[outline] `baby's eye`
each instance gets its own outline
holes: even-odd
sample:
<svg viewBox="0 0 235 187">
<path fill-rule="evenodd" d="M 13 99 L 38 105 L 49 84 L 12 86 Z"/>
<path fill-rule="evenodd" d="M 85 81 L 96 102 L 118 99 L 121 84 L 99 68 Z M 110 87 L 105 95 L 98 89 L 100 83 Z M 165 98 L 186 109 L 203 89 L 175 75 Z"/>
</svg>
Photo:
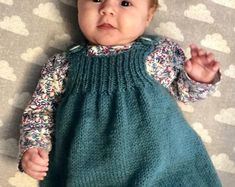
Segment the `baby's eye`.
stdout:
<svg viewBox="0 0 235 187">
<path fill-rule="evenodd" d="M 92 0 L 92 1 L 97 3 L 102 2 L 102 0 Z"/>
<path fill-rule="evenodd" d="M 121 6 L 127 6 L 125 7 L 130 6 L 131 6 L 131 3 L 127 1 L 122 1 L 121 4 Z"/>
</svg>

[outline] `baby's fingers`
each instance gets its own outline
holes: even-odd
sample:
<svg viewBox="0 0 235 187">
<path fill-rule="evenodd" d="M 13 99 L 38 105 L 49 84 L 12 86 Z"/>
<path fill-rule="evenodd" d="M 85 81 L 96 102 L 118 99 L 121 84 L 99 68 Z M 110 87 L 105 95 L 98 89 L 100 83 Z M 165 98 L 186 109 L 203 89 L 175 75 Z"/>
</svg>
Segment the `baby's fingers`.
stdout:
<svg viewBox="0 0 235 187">
<path fill-rule="evenodd" d="M 207 51 L 201 48 L 199 48 L 198 51 L 198 56 L 206 56 L 207 53 L 205 52 Z"/>
<path fill-rule="evenodd" d="M 43 180 L 46 175 L 46 172 L 39 172 L 28 169 L 24 171 L 26 172 L 24 173 L 26 173 L 33 178 L 37 180 Z"/>
<path fill-rule="evenodd" d="M 204 65 L 209 69 L 214 72 L 217 72 L 218 71 L 220 67 L 220 63 L 219 62 L 215 60 L 215 58 L 213 54 L 209 52 L 207 52 L 206 55 L 206 60 L 204 61 Z"/>
<path fill-rule="evenodd" d="M 43 166 L 48 166 L 48 160 L 46 160 L 41 157 L 37 154 L 35 154 L 28 160 L 36 164 Z"/>
<path fill-rule="evenodd" d="M 214 61 L 215 59 L 214 55 L 210 52 L 207 52 L 206 55 L 207 61 L 210 62 Z"/>
<path fill-rule="evenodd" d="M 191 52 L 191 56 L 194 58 L 195 57 L 205 57 L 207 54 L 206 50 L 203 49 L 196 46 L 197 45 L 191 44 L 193 45 L 190 45 Z"/>
<path fill-rule="evenodd" d="M 196 45 L 192 44 L 190 46 L 191 56 L 194 57 L 198 56 L 198 47 Z"/>
<path fill-rule="evenodd" d="M 190 72 L 194 69 L 193 68 L 191 60 L 187 60 L 184 65 L 184 67 L 187 73 L 192 73 Z"/>
<path fill-rule="evenodd" d="M 46 161 L 49 161 L 48 154 L 48 152 L 43 149 L 40 149 L 39 147 L 38 151 L 39 155 Z"/>
<path fill-rule="evenodd" d="M 26 168 L 27 170 L 27 168 L 33 171 L 40 172 L 47 172 L 48 171 L 48 167 L 46 166 L 42 166 L 34 163 L 34 162 L 29 161 L 25 163 L 24 164 L 24 168 Z"/>
<path fill-rule="evenodd" d="M 210 70 L 214 71 L 212 72 L 216 72 L 220 69 L 220 65 L 219 62 L 218 62 L 214 60 L 214 61 L 211 62 L 209 66 Z"/>
</svg>

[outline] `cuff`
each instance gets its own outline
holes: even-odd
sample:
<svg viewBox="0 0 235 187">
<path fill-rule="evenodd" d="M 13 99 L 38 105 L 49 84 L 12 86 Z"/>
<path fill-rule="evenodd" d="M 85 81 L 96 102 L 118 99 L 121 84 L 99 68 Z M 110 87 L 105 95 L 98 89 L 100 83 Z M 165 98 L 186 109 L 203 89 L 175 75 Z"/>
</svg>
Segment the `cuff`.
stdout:
<svg viewBox="0 0 235 187">
<path fill-rule="evenodd" d="M 204 83 L 196 81 L 190 78 L 186 71 L 184 71 L 184 74 L 187 79 L 190 83 L 196 85 L 194 84 L 205 86 L 211 86 L 218 85 L 220 82 L 222 78 L 221 73 L 219 70 L 216 75 L 215 76 L 215 77 L 211 83 Z"/>
</svg>

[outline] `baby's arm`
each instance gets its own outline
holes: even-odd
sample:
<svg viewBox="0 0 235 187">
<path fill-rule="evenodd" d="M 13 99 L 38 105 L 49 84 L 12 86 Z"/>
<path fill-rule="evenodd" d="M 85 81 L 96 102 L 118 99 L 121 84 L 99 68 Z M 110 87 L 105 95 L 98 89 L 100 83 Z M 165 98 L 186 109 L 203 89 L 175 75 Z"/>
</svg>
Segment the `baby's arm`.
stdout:
<svg viewBox="0 0 235 187">
<path fill-rule="evenodd" d="M 65 78 L 65 74 L 67 70 L 67 62 L 63 55 L 58 55 L 49 59 L 48 63 L 46 63 L 42 70 L 40 79 L 29 104 L 25 110 L 23 114 L 22 121 L 20 128 L 19 155 L 19 167 L 20 171 L 23 171 L 38 180 L 42 180 L 45 175 L 47 170 L 48 160 L 48 153 L 51 148 L 51 134 L 53 133 L 54 125 L 54 111 L 55 111 L 57 102 L 58 102 L 63 91 L 63 84 Z"/>
<path fill-rule="evenodd" d="M 215 90 L 220 79 L 220 74 L 217 68 L 214 72 L 212 76 L 210 73 L 210 79 L 208 82 L 208 76 L 206 81 L 202 79 L 192 80 L 196 78 L 189 73 L 186 72 L 190 69 L 191 62 L 186 60 L 183 50 L 175 43 L 166 39 L 161 41 L 159 45 L 157 45 L 155 51 L 148 57 L 149 61 L 147 59 L 147 69 L 152 77 L 169 90 L 170 92 L 176 99 L 185 103 L 192 102 L 203 99 L 212 94 Z M 192 53 L 196 53 L 195 50 L 196 49 L 198 54 L 199 50 L 196 46 L 192 46 Z M 209 61 L 214 61 L 212 54 L 205 53 L 205 51 L 202 51 L 210 57 Z M 195 68 L 194 68 L 193 75 L 201 72 Z M 200 58 L 197 57 L 196 61 L 198 61 Z M 200 66 L 197 64 L 193 64 L 196 66 Z M 205 77 L 201 74 L 203 79 Z M 195 63 L 195 58 L 193 62 Z"/>
</svg>

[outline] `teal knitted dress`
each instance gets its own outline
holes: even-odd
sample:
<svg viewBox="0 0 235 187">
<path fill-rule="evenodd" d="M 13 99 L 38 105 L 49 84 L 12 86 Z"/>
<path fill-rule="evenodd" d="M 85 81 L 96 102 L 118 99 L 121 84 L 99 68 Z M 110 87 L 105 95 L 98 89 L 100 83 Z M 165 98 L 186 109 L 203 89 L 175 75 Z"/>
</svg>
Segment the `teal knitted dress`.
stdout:
<svg viewBox="0 0 235 187">
<path fill-rule="evenodd" d="M 151 41 L 139 39 L 126 51 L 107 56 L 88 56 L 86 46 L 82 46 L 69 52 L 68 57 L 70 64 L 66 90 L 56 111 L 55 131 L 50 159 L 48 175 L 40 185 L 44 187 L 180 187 L 217 187 L 221 186 L 219 179 L 200 138 L 196 134 L 189 126 L 183 117 L 174 100 L 169 94 L 167 90 L 157 83 L 147 72 L 145 66 L 145 59 L 152 51 L 157 40 Z"/>
</svg>

